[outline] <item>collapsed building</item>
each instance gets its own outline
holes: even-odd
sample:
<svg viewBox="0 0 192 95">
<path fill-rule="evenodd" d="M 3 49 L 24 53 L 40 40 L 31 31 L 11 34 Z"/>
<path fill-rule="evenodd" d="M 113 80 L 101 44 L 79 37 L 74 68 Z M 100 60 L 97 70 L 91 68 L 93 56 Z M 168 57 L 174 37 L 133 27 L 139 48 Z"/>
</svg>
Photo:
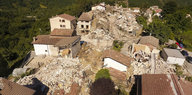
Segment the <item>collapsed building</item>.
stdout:
<svg viewBox="0 0 192 95">
<path fill-rule="evenodd" d="M 159 55 L 160 50 L 158 50 L 159 46 L 159 39 L 156 38 L 152 36 L 144 36 L 142 37 L 141 37 L 139 41 L 138 41 L 136 45 L 134 42 L 131 49 L 131 53 L 134 58 L 139 59 L 142 57 L 145 59 L 147 58 L 148 60 L 149 56 L 151 56 L 151 53 L 155 54 L 156 59 Z"/>
</svg>

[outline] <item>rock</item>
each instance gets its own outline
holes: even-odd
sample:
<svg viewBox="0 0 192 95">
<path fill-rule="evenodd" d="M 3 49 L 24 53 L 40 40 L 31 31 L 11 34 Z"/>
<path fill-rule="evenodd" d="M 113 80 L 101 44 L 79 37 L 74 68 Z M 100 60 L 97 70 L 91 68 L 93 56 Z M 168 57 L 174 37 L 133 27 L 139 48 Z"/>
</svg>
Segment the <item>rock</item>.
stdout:
<svg viewBox="0 0 192 95">
<path fill-rule="evenodd" d="M 26 73 L 27 69 L 28 68 L 15 68 L 12 73 L 13 76 L 16 77 L 20 76 L 22 74 Z"/>
</svg>

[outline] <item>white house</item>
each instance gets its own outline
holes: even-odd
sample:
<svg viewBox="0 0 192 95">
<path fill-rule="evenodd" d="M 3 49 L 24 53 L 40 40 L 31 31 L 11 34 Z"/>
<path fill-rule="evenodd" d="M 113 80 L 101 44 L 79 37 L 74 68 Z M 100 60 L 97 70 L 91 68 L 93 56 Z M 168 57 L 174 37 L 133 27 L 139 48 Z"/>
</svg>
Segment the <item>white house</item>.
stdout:
<svg viewBox="0 0 192 95">
<path fill-rule="evenodd" d="M 66 14 L 60 14 L 62 15 L 58 15 L 49 19 L 50 23 L 51 29 L 52 32 L 54 29 L 75 29 L 76 25 L 76 18 L 73 16 Z"/>
<path fill-rule="evenodd" d="M 106 50 L 105 52 L 104 50 L 103 57 L 104 62 L 103 67 L 110 68 L 110 67 L 116 69 L 120 71 L 122 71 L 126 72 L 128 67 L 129 67 L 131 62 L 131 58 L 129 58 L 129 57 L 118 52 L 113 50 Z"/>
<path fill-rule="evenodd" d="M 185 60 L 185 58 L 181 53 L 179 50 L 175 49 L 164 48 L 162 51 L 162 54 L 161 54 L 165 61 L 169 64 L 174 64 L 183 65 Z"/>
<path fill-rule="evenodd" d="M 92 13 L 82 13 L 80 17 L 78 19 L 77 28 L 79 32 L 77 33 L 81 34 L 84 33 L 88 33 L 89 32 L 91 28 L 92 18 Z"/>
<path fill-rule="evenodd" d="M 73 37 L 73 31 L 67 29 L 63 29 L 52 31 L 50 35 L 39 35 L 36 37 L 34 37 L 32 44 L 33 44 L 36 56 L 37 55 L 41 55 L 56 56 L 62 56 L 75 57 L 79 51 L 80 49 L 80 36 L 76 36 L 74 35 Z M 66 33 L 69 32 L 71 31 L 71 33 Z"/>
</svg>

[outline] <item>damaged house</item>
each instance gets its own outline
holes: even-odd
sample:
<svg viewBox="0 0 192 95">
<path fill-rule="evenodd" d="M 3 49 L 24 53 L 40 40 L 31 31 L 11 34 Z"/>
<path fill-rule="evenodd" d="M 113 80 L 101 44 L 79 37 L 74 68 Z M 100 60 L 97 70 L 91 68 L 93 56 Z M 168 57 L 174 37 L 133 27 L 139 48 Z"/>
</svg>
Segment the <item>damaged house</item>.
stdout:
<svg viewBox="0 0 192 95">
<path fill-rule="evenodd" d="M 91 12 L 87 13 L 82 13 L 80 17 L 78 18 L 77 29 L 79 31 L 78 34 L 84 34 L 82 33 L 88 34 L 89 33 L 91 28 L 92 18 L 93 16 Z"/>
<path fill-rule="evenodd" d="M 112 50 L 105 50 L 103 54 L 104 65 L 103 63 L 104 67 L 111 68 L 113 68 L 117 70 L 125 72 L 124 71 L 126 72 L 131 63 L 132 59 L 129 57 L 116 51 Z"/>
<path fill-rule="evenodd" d="M 133 43 L 131 53 L 134 57 L 135 56 L 138 54 L 140 54 L 144 55 L 142 54 L 151 55 L 151 53 L 154 53 L 156 55 L 156 59 L 159 55 L 160 50 L 158 50 L 159 44 L 159 39 L 156 38 L 152 36 L 144 36 L 142 37 L 141 37 L 137 44 Z"/>
<path fill-rule="evenodd" d="M 51 29 L 51 33 L 48 35 L 38 35 L 38 36 L 33 38 L 33 42 L 32 43 L 34 47 L 35 53 L 37 55 L 42 55 L 57 56 L 61 56 L 76 57 L 76 56 L 80 49 L 80 36 L 78 36 L 77 37 L 76 32 L 73 28 L 75 27 L 71 24 L 75 21 L 75 18 L 71 16 L 66 14 L 62 14 L 62 15 L 57 16 L 50 19 Z M 58 23 L 63 23 L 64 27 L 60 27 Z"/>
</svg>

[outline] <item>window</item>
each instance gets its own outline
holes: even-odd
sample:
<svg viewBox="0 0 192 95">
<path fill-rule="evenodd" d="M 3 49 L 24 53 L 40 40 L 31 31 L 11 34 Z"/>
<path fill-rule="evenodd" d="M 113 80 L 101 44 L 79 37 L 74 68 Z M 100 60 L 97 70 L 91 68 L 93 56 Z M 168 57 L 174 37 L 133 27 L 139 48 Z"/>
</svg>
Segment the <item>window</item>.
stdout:
<svg viewBox="0 0 192 95">
<path fill-rule="evenodd" d="M 62 25 L 62 27 L 65 27 L 65 25 Z"/>
<path fill-rule="evenodd" d="M 81 28 L 84 28 L 84 25 L 81 25 Z"/>
<path fill-rule="evenodd" d="M 62 27 L 62 25 L 59 26 Z"/>
<path fill-rule="evenodd" d="M 65 22 L 65 20 L 62 20 L 62 22 Z"/>
<path fill-rule="evenodd" d="M 47 50 L 44 51 L 47 52 Z"/>
<path fill-rule="evenodd" d="M 90 28 L 89 27 L 89 25 L 86 25 L 86 29 Z"/>
<path fill-rule="evenodd" d="M 58 21 L 61 22 L 61 19 Z"/>
</svg>

